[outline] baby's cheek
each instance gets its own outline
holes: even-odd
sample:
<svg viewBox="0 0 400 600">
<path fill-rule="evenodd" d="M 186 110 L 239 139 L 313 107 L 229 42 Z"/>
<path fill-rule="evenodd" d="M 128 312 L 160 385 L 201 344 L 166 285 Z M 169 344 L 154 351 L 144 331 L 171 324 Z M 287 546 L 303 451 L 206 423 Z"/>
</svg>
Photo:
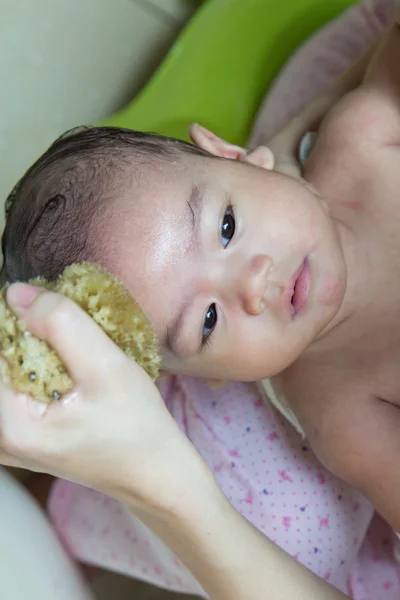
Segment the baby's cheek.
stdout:
<svg viewBox="0 0 400 600">
<path fill-rule="evenodd" d="M 345 292 L 345 287 L 346 285 L 345 278 L 332 273 L 328 273 L 325 278 L 321 287 L 318 297 L 319 301 L 322 306 L 338 306 L 342 300 Z"/>
</svg>

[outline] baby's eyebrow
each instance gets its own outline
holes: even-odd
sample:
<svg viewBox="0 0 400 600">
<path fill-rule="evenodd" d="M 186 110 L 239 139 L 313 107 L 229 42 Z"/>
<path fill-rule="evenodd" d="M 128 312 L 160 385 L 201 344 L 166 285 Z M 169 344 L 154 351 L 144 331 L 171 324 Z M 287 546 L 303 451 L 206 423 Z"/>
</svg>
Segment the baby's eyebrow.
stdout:
<svg viewBox="0 0 400 600">
<path fill-rule="evenodd" d="M 194 233 L 197 235 L 199 226 L 201 219 L 201 214 L 204 206 L 205 190 L 205 186 L 202 184 L 192 184 L 190 194 L 187 203 L 190 213 L 192 233 Z"/>
<path fill-rule="evenodd" d="M 186 203 L 190 220 L 191 236 L 190 247 L 192 250 L 198 237 L 201 214 L 204 206 L 205 188 L 204 184 L 192 184 L 189 197 Z M 182 328 L 184 324 L 186 314 L 189 304 L 186 299 L 181 305 L 178 312 L 171 321 L 167 328 L 164 345 L 166 349 L 174 354 L 180 353 L 177 349 Z"/>
<path fill-rule="evenodd" d="M 177 349 L 177 342 L 180 336 L 180 332 L 183 324 L 186 310 L 186 306 L 184 309 L 179 312 L 167 329 L 165 341 L 165 346 L 168 351 L 174 354 L 178 354 Z"/>
</svg>

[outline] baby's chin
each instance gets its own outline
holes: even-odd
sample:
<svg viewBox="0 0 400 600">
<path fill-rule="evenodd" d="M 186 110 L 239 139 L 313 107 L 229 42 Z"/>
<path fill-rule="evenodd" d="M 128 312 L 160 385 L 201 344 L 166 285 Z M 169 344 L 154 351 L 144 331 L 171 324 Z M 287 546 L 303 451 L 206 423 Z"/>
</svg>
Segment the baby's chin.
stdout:
<svg viewBox="0 0 400 600">
<path fill-rule="evenodd" d="M 302 177 L 301 176 L 298 180 L 308 191 L 320 201 L 326 211 L 327 210 L 329 213 L 329 208 L 326 202 L 321 195 L 316 187 L 310 182 Z"/>
</svg>

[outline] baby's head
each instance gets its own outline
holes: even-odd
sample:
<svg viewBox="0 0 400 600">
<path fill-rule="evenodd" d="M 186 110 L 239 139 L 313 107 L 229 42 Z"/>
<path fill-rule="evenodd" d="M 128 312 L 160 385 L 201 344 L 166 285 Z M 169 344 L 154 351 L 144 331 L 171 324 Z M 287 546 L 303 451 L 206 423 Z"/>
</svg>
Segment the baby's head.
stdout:
<svg viewBox="0 0 400 600">
<path fill-rule="evenodd" d="M 67 135 L 56 141 L 25 175 L 6 202 L 7 221 L 3 241 L 4 264 L 3 281 L 25 280 L 38 275 L 54 280 L 71 262 L 95 261 L 119 276 L 148 315 L 160 340 L 166 369 L 212 378 L 253 380 L 272 375 L 286 368 L 330 327 L 343 299 L 345 284 L 345 268 L 336 229 L 320 199 L 305 183 L 272 170 L 272 155 L 266 150 L 245 156 L 242 151 L 197 129 L 196 138 L 203 148 L 154 135 L 113 128 L 89 128 Z"/>
</svg>

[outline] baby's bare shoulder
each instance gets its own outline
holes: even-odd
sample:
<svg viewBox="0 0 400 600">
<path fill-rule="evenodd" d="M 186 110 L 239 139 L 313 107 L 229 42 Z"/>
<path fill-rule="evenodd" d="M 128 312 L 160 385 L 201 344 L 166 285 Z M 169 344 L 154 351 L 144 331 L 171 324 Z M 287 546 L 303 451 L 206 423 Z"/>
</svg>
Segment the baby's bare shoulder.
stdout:
<svg viewBox="0 0 400 600">
<path fill-rule="evenodd" d="M 391 103 L 385 101 L 385 97 L 374 89 L 360 87 L 346 95 L 339 101 L 326 117 L 321 128 L 321 133 L 328 133 L 332 143 L 338 142 L 341 144 L 362 144 L 364 148 L 371 145 L 380 146 L 400 144 L 400 122 L 399 113 Z"/>
<path fill-rule="evenodd" d="M 313 182 L 325 195 L 339 192 L 339 196 L 344 195 L 355 195 L 359 194 L 358 185 L 362 185 L 372 175 L 371 162 L 376 179 L 378 163 L 386 161 L 388 148 L 388 133 L 392 136 L 393 128 L 390 124 L 390 118 L 385 114 L 386 108 L 379 105 L 379 101 L 370 93 L 360 87 L 343 97 L 331 110 L 326 116 L 321 124 L 315 149 L 305 167 L 305 176 Z M 335 189 L 331 189 L 331 181 L 335 181 Z M 384 165 L 383 172 L 388 168 Z"/>
</svg>

